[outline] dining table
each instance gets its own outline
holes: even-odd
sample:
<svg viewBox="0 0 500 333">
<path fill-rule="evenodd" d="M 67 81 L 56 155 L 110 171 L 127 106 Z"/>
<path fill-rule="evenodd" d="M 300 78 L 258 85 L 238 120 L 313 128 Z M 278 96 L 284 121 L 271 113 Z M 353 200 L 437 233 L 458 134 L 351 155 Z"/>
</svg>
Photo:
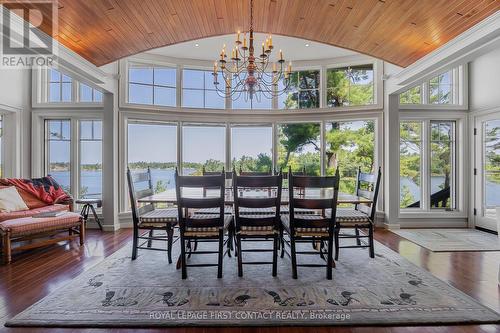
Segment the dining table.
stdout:
<svg viewBox="0 0 500 333">
<path fill-rule="evenodd" d="M 176 188 L 170 188 L 165 191 L 141 198 L 137 202 L 144 203 L 154 203 L 158 204 L 162 203 L 173 204 L 177 204 Z M 185 188 L 183 191 L 182 196 L 188 198 L 200 199 L 220 196 L 220 190 L 213 189 L 193 188 Z M 294 193 L 294 198 L 315 199 L 328 198 L 332 198 L 332 189 L 319 190 L 312 188 L 305 188 L 300 191 Z M 372 200 L 368 198 L 340 192 L 338 194 L 338 205 L 343 204 L 371 204 Z M 249 198 L 258 198 L 276 196 L 272 189 L 261 189 L 260 191 L 252 190 L 247 191 L 243 190 L 239 194 Z M 225 188 L 225 203 L 231 206 L 234 202 L 234 197 L 232 188 Z M 282 205 L 287 205 L 289 202 L 289 196 L 288 189 L 282 189 L 281 199 Z"/>
</svg>

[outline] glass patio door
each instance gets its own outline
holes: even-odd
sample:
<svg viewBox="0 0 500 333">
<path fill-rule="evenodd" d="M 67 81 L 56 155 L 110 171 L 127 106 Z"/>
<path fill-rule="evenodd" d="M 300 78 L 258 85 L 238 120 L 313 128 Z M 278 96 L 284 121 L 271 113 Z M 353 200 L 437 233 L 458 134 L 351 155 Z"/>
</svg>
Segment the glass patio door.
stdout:
<svg viewBox="0 0 500 333">
<path fill-rule="evenodd" d="M 496 219 L 496 207 L 500 207 L 500 114 L 495 114 L 476 118 L 475 155 L 475 226 L 485 228 L 491 230 L 497 230 Z"/>
</svg>

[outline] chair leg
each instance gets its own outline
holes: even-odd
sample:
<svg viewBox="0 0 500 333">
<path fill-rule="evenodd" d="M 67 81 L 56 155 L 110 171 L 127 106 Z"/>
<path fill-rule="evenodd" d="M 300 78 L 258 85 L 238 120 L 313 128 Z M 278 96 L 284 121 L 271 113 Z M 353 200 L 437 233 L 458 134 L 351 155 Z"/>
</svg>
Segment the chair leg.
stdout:
<svg viewBox="0 0 500 333">
<path fill-rule="evenodd" d="M 340 245 L 339 244 L 340 239 L 339 241 L 340 228 L 336 228 L 334 232 L 335 242 L 335 260 L 338 261 Z"/>
<path fill-rule="evenodd" d="M 232 257 L 231 253 L 232 249 L 232 242 L 233 234 L 233 230 L 230 228 L 228 231 L 227 249 L 228 257 Z"/>
<path fill-rule="evenodd" d="M 284 259 L 285 249 L 284 234 L 282 228 L 280 231 L 280 251 L 281 249 L 280 257 Z"/>
<path fill-rule="evenodd" d="M 369 249 L 370 257 L 373 258 L 375 257 L 374 250 L 374 228 L 372 224 L 369 228 Z"/>
<path fill-rule="evenodd" d="M 101 231 L 103 230 L 103 227 L 101 222 L 93 205 L 89 205 L 94 217 L 95 222 L 97 223 Z M 88 208 L 87 210 L 87 216 L 88 214 Z"/>
<path fill-rule="evenodd" d="M 172 262 L 172 248 L 174 231 L 171 225 L 170 224 L 167 228 L 167 232 L 168 242 L 167 247 L 168 261 L 170 265 Z"/>
<path fill-rule="evenodd" d="M 148 248 L 151 248 L 152 246 L 152 239 L 149 239 L 147 245 Z M 148 236 L 148 237 L 152 238 L 154 234 L 154 230 L 150 230 Z"/>
<path fill-rule="evenodd" d="M 238 268 L 238 276 L 241 277 L 243 276 L 242 257 L 242 250 L 241 235 L 237 234 L 239 235 L 236 235 L 237 246 L 236 244 L 237 250 Z"/>
<path fill-rule="evenodd" d="M 277 234 L 274 235 L 273 248 L 273 260 L 272 275 L 273 277 L 277 276 L 277 263 L 278 251 L 279 239 L 279 235 Z"/>
<path fill-rule="evenodd" d="M 137 258 L 138 236 L 138 232 L 139 234 L 137 226 L 134 226 L 133 237 L 133 243 L 132 256 L 132 260 L 134 260 Z"/>
<path fill-rule="evenodd" d="M 83 219 L 81 219 L 79 229 L 79 238 L 80 246 L 83 246 L 85 241 L 85 236 L 86 232 L 85 227 L 85 223 Z"/>
<path fill-rule="evenodd" d="M 186 243 L 183 235 L 181 233 L 181 263 L 182 279 L 186 279 L 187 278 L 186 259 Z"/>
<path fill-rule="evenodd" d="M 330 235 L 328 242 L 327 264 L 327 279 L 330 280 L 332 279 L 333 259 L 333 235 Z"/>
<path fill-rule="evenodd" d="M 292 266 L 292 275 L 293 279 L 297 279 L 298 278 L 297 269 L 296 250 L 295 239 L 293 235 L 290 235 L 291 254 Z"/>
<path fill-rule="evenodd" d="M 11 261 L 11 247 L 10 232 L 6 232 L 3 236 L 3 248 L 4 262 L 5 264 L 9 264 Z"/>
<path fill-rule="evenodd" d="M 220 230 L 219 233 L 219 244 L 218 263 L 218 272 L 217 276 L 218 278 L 222 278 L 223 274 L 223 267 L 224 247 L 224 230 Z"/>
<path fill-rule="evenodd" d="M 361 241 L 359 237 L 360 235 L 359 230 L 357 226 L 355 226 L 355 228 L 356 242 L 357 246 L 361 246 Z"/>
</svg>

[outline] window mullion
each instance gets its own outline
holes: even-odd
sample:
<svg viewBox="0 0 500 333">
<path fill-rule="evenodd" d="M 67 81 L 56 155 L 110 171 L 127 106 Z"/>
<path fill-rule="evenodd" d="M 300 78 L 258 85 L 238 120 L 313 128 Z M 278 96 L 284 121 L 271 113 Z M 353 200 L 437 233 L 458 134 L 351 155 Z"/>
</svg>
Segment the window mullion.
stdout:
<svg viewBox="0 0 500 333">
<path fill-rule="evenodd" d="M 422 206 L 424 211 L 430 211 L 430 195 L 431 171 L 430 160 L 431 162 L 430 153 L 430 120 L 425 120 L 422 125 L 423 136 L 422 137 L 423 141 L 422 164 L 423 162 L 422 175 Z"/>
</svg>

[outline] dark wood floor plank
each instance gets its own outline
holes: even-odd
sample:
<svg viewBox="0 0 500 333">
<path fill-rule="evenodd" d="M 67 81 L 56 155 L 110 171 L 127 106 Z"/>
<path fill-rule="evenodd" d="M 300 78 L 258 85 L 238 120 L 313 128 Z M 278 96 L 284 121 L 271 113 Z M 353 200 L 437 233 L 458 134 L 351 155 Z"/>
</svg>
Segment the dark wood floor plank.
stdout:
<svg viewBox="0 0 500 333">
<path fill-rule="evenodd" d="M 95 230 L 88 230 L 87 241 L 84 247 L 79 247 L 76 243 L 56 245 L 15 255 L 12 265 L 0 266 L 0 325 L 8 319 L 58 288 L 63 286 L 77 276 L 95 265 L 127 244 L 131 239 L 131 229 L 125 229 L 115 232 L 102 232 Z M 375 232 L 376 239 L 418 266 L 429 271 L 436 276 L 488 306 L 500 310 L 500 289 L 497 285 L 498 264 L 500 260 L 500 252 L 468 252 L 434 253 L 388 231 L 380 229 Z M 345 333 L 446 333 L 450 332 L 467 333 L 495 333 L 500 332 L 498 325 L 455 325 L 450 326 L 386 327 L 270 327 L 254 328 L 244 327 L 222 328 L 215 327 L 203 328 L 128 329 L 80 329 L 7 328 L 0 327 L 0 332 L 13 333 L 49 332 L 62 333 L 76 332 L 151 333 L 161 332 L 176 333 L 298 333 L 315 332 L 324 333 L 328 332 Z M 344 250 L 339 257 L 342 261 L 342 254 L 348 255 L 348 250 Z"/>
</svg>

